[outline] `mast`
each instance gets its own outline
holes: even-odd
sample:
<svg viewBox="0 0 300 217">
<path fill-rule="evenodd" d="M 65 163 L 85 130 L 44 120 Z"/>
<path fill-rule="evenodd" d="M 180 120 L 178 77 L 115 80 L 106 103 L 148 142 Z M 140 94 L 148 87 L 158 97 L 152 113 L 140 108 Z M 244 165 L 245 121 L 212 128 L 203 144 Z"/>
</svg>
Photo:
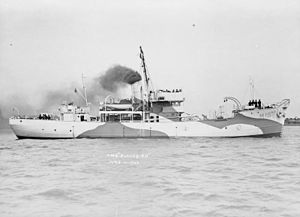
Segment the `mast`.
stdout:
<svg viewBox="0 0 300 217">
<path fill-rule="evenodd" d="M 84 93 L 84 95 L 86 106 L 88 106 L 87 93 L 86 87 L 84 81 L 84 76 L 82 72 L 82 82 Z"/>
<path fill-rule="evenodd" d="M 150 79 L 147 72 L 146 67 L 144 55 L 141 45 L 140 47 L 140 57 L 142 61 L 142 66 L 145 79 L 146 88 L 147 94 L 149 90 L 149 81 Z"/>
<path fill-rule="evenodd" d="M 153 86 L 151 81 L 149 73 L 148 73 L 146 65 L 145 60 L 144 54 L 141 45 L 140 48 L 140 58 L 142 62 L 143 74 L 144 74 L 145 82 L 145 87 L 146 91 L 145 89 L 147 96 L 147 100 L 149 104 L 150 101 L 150 91 L 151 91 L 155 92 L 153 90 Z M 151 84 L 151 88 L 150 86 Z"/>
</svg>

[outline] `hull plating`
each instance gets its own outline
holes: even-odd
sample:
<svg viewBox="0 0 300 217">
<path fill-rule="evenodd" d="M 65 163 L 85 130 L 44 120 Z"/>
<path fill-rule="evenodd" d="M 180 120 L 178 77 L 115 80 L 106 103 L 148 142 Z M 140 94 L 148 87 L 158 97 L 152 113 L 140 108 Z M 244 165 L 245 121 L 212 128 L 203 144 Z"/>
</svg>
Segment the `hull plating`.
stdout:
<svg viewBox="0 0 300 217">
<path fill-rule="evenodd" d="M 234 137 L 257 136 L 280 136 L 282 129 L 282 124 L 276 121 L 265 119 L 250 118 L 239 114 L 235 118 L 222 120 L 211 120 L 180 122 L 156 122 L 152 123 L 136 122 L 68 122 L 44 120 L 18 119 L 10 119 L 10 126 L 18 138 L 56 139 L 81 138 L 159 138 L 182 137 Z"/>
</svg>

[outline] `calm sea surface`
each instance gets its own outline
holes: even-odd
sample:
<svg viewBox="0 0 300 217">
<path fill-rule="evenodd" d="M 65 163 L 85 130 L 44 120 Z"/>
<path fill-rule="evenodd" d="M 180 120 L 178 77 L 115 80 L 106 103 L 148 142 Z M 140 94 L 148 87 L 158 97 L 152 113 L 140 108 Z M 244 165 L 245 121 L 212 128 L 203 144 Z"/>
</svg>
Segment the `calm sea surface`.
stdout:
<svg viewBox="0 0 300 217">
<path fill-rule="evenodd" d="M 282 138 L 271 138 L 205 139 L 201 138 L 193 139 L 99 139 L 57 140 L 17 140 L 11 132 L 1 132 L 0 137 L 0 217 L 10 217 L 88 217 L 93 216 L 116 217 L 165 217 L 234 216 L 238 217 L 245 216 L 291 216 L 295 217 L 300 216 L 300 127 L 285 127 Z"/>
</svg>

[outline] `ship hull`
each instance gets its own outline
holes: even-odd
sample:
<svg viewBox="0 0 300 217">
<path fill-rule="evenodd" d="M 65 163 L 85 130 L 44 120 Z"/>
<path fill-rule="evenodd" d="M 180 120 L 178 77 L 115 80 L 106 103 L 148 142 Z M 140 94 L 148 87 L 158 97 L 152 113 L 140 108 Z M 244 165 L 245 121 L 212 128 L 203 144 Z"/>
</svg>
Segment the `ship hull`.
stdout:
<svg viewBox="0 0 300 217">
<path fill-rule="evenodd" d="M 265 137 L 280 136 L 281 134 L 283 124 L 283 120 L 274 121 L 276 120 L 257 118 L 253 118 L 238 114 L 234 118 L 219 120 L 186 121 L 182 122 L 147 122 L 89 122 L 68 122 L 49 120 L 17 119 L 10 119 L 10 126 L 18 138 L 22 139 L 26 138 L 43 139 L 60 139 L 83 138 L 150 138 L 195 137 L 251 137 Z"/>
</svg>

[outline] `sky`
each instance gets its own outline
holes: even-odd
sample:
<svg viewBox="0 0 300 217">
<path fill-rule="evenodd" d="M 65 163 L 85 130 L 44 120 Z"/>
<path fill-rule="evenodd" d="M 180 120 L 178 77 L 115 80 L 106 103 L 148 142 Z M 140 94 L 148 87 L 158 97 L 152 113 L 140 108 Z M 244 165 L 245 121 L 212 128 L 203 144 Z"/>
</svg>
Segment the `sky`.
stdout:
<svg viewBox="0 0 300 217">
<path fill-rule="evenodd" d="M 156 89 L 183 89 L 185 97 L 185 109 L 187 113 L 206 114 L 223 102 L 223 97 L 228 96 L 236 97 L 243 103 L 247 103 L 250 97 L 249 80 L 254 80 L 256 97 L 267 103 L 277 102 L 285 98 L 292 99 L 288 117 L 300 116 L 300 1 L 294 0 L 181 0 L 71 0 L 0 0 L 0 109 L 7 113 L 8 107 L 22 104 L 38 108 L 48 91 L 71 88 L 69 84 L 80 83 L 82 72 L 88 80 L 102 74 L 111 66 L 118 64 L 140 71 L 139 46 L 143 47 L 147 66 Z"/>
</svg>

